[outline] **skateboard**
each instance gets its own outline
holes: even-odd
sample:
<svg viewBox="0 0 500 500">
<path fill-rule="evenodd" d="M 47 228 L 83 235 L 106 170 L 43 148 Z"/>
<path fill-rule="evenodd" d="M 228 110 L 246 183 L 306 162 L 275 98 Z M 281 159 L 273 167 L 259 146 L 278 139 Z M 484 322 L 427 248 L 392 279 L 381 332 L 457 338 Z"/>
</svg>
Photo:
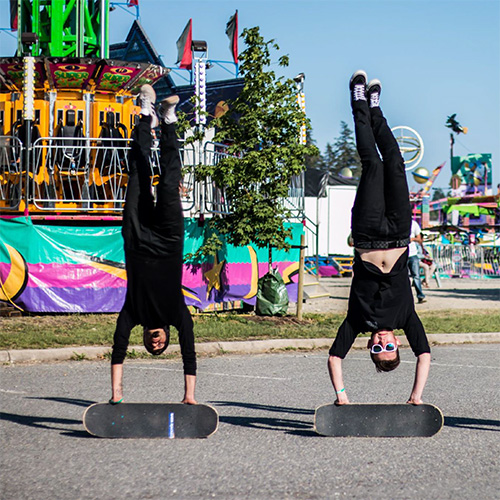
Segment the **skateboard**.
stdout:
<svg viewBox="0 0 500 500">
<path fill-rule="evenodd" d="M 439 432 L 443 425 L 444 421 L 443 415 L 440 409 L 433 405 L 427 404 L 418 405 L 404 404 L 350 404 L 339 406 L 332 404 L 327 404 L 316 408 L 314 429 L 319 435 L 338 437 L 429 437 Z"/>
<path fill-rule="evenodd" d="M 112 438 L 205 438 L 216 432 L 219 420 L 217 411 L 213 407 L 201 404 L 193 405 L 178 403 L 122 403 L 114 405 L 107 403 L 97 403 L 88 407 L 83 416 L 83 424 L 88 433 L 98 437 Z"/>
</svg>

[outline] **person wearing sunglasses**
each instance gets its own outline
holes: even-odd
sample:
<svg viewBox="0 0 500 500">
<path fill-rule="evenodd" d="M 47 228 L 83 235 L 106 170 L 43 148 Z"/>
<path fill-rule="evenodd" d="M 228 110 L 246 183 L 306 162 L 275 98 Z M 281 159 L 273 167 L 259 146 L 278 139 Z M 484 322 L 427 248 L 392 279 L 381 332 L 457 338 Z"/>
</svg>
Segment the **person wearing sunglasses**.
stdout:
<svg viewBox="0 0 500 500">
<path fill-rule="evenodd" d="M 354 120 L 357 149 L 361 159 L 362 171 L 352 212 L 351 227 L 355 251 L 352 280 L 347 315 L 340 328 L 329 352 L 328 367 L 331 380 L 337 396 L 336 404 L 350 403 L 343 382 L 342 362 L 359 334 L 365 332 L 371 333 L 367 346 L 377 371 L 386 372 L 393 370 L 400 364 L 399 350 L 400 342 L 393 330 L 402 328 L 417 359 L 415 379 L 408 403 L 421 404 L 423 390 L 427 380 L 430 366 L 430 349 L 422 323 L 416 314 L 407 265 L 412 217 L 404 162 L 397 143 L 380 108 L 381 82 L 374 79 L 368 83 L 365 71 L 356 71 L 350 81 L 351 104 Z"/>
</svg>

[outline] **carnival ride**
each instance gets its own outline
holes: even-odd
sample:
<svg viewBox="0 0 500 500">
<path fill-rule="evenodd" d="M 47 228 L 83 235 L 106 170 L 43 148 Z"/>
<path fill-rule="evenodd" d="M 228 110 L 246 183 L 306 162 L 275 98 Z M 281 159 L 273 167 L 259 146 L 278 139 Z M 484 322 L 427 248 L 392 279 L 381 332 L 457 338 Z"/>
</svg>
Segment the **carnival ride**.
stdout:
<svg viewBox="0 0 500 500">
<path fill-rule="evenodd" d="M 396 126 L 391 129 L 398 144 L 405 163 L 405 167 L 407 171 L 415 169 L 421 163 L 424 153 L 424 144 L 422 139 L 418 132 L 407 126 Z"/>
<path fill-rule="evenodd" d="M 51 2 L 18 0 L 18 46 L 16 57 L 0 58 L 0 211 L 36 214 L 58 211 L 103 210 L 114 212 L 122 201 L 126 179 L 126 156 L 127 142 L 139 112 L 135 99 L 143 83 L 153 84 L 168 73 L 168 69 L 154 64 L 112 60 L 108 58 L 109 1 L 60 0 Z"/>
<path fill-rule="evenodd" d="M 465 157 L 453 156 L 454 134 L 466 134 L 468 129 L 460 125 L 454 114 L 448 117 L 446 126 L 452 130 L 450 143 L 451 177 L 450 184 L 452 196 L 437 200 L 430 201 L 430 191 L 436 179 L 443 169 L 445 162 L 434 168 L 431 173 L 421 165 L 424 151 L 424 143 L 418 132 L 407 126 L 399 126 L 392 129 L 405 163 L 406 170 L 411 171 L 413 180 L 422 187 L 410 194 L 414 217 L 419 220 L 425 234 L 426 247 L 437 266 L 437 273 L 442 277 L 468 277 L 479 278 L 500 276 L 500 253 L 495 228 L 495 214 L 498 218 L 500 199 L 499 195 L 488 194 L 488 188 L 492 183 L 491 173 L 492 169 L 490 154 L 471 154 Z"/>
<path fill-rule="evenodd" d="M 0 58 L 0 301 L 29 312 L 115 312 L 121 309 L 126 288 L 121 221 L 127 184 L 129 140 L 140 110 L 135 101 L 140 88 L 145 83 L 163 85 L 170 69 L 158 64 L 109 58 L 108 32 L 110 0 L 17 0 L 18 49 L 15 56 Z M 237 248 L 227 245 L 212 259 L 184 265 L 183 289 L 187 304 L 201 310 L 230 309 L 255 300 L 258 278 L 267 271 L 268 251 L 247 247 Z M 185 218 L 185 253 L 195 253 L 205 239 L 204 215 L 226 213 L 229 208 L 222 189 L 209 181 L 200 183 L 194 181 L 194 166 L 200 163 L 215 164 L 227 154 L 223 146 L 206 140 L 182 148 L 181 153 L 185 174 L 182 193 Z M 273 251 L 273 263 L 284 277 L 292 300 L 297 292 L 296 278 L 299 250 Z M 199 53 L 194 62 L 195 86 L 185 92 L 204 94 L 206 57 Z M 154 146 L 150 161 L 153 190 L 159 166 L 158 149 Z M 301 189 L 292 187 L 289 202 L 300 211 Z M 299 241 L 303 228 L 301 223 L 291 223 L 294 243 Z M 207 49 L 194 42 L 185 49 L 194 52 Z M 204 114 L 199 114 L 198 123 L 202 124 Z"/>
</svg>

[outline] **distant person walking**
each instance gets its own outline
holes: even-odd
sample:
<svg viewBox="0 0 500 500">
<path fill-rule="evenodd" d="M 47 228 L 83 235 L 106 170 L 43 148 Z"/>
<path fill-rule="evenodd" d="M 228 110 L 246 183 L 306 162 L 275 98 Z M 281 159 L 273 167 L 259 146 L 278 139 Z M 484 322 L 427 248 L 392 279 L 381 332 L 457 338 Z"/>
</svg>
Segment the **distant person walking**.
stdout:
<svg viewBox="0 0 500 500">
<path fill-rule="evenodd" d="M 428 251 L 422 245 L 423 251 L 423 255 L 420 261 L 420 265 L 424 271 L 424 279 L 422 282 L 423 288 L 429 288 L 431 280 L 433 276 L 436 271 L 436 265 L 434 261 Z"/>
<path fill-rule="evenodd" d="M 419 304 L 426 302 L 426 298 L 422 288 L 422 284 L 420 276 L 420 263 L 423 252 L 423 242 L 420 225 L 416 221 L 415 219 L 412 219 L 411 226 L 410 241 L 409 250 L 408 267 L 410 275 L 413 281 L 413 285 L 416 291 L 417 299 Z"/>
</svg>

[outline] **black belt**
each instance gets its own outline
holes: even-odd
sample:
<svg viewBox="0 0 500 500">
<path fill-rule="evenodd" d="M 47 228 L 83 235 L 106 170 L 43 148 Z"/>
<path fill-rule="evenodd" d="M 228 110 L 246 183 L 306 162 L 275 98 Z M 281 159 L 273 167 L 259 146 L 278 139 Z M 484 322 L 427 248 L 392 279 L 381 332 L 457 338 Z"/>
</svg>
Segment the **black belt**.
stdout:
<svg viewBox="0 0 500 500">
<path fill-rule="evenodd" d="M 400 248 L 407 247 L 410 243 L 410 238 L 405 238 L 405 239 L 389 241 L 367 241 L 363 242 L 355 241 L 354 246 L 355 248 L 366 249 L 385 249 Z"/>
</svg>

